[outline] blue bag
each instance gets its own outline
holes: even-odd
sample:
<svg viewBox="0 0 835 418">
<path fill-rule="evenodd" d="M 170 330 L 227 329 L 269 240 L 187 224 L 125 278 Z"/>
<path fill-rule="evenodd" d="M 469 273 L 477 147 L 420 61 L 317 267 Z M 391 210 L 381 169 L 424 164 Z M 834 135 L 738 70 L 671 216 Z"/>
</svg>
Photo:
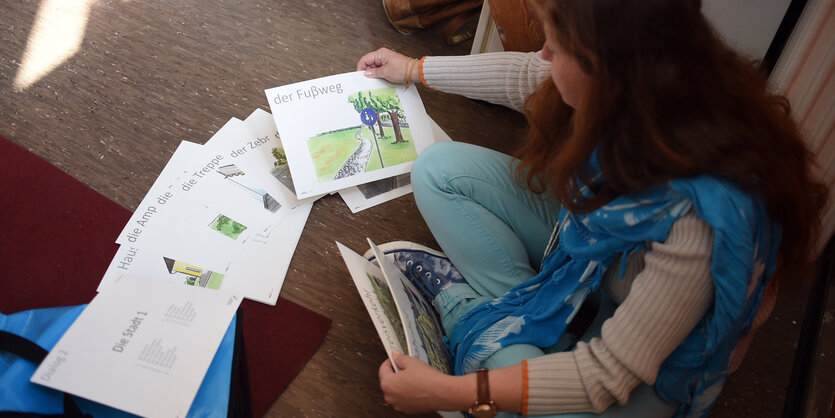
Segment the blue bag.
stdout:
<svg viewBox="0 0 835 418">
<path fill-rule="evenodd" d="M 126 412 L 81 398 L 68 396 L 62 392 L 29 382 L 40 362 L 87 305 L 78 306 L 49 308 L 24 311 L 9 315 L 0 314 L 0 331 L 7 333 L 1 336 L 0 353 L 0 413 L 19 413 L 49 415 L 74 415 L 87 414 L 96 417 L 130 417 L 135 416 Z M 241 330 L 239 317 L 242 313 L 239 309 L 224 336 L 188 413 L 187 417 L 208 417 L 251 416 L 251 408 Z M 39 358 L 25 358 L 10 352 L 24 348 L 26 352 L 37 352 L 38 346 L 43 350 Z"/>
</svg>

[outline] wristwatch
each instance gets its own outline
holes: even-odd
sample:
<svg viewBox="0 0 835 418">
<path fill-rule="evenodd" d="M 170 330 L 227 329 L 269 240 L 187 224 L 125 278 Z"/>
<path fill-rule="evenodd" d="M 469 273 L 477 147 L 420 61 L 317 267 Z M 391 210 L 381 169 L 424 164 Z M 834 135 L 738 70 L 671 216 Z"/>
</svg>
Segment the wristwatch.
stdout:
<svg viewBox="0 0 835 418">
<path fill-rule="evenodd" d="M 475 418 L 491 418 L 495 416 L 497 412 L 497 408 L 491 399 L 488 378 L 488 369 L 484 368 L 480 368 L 476 370 L 477 382 L 477 399 L 468 411 L 471 416 Z"/>
</svg>

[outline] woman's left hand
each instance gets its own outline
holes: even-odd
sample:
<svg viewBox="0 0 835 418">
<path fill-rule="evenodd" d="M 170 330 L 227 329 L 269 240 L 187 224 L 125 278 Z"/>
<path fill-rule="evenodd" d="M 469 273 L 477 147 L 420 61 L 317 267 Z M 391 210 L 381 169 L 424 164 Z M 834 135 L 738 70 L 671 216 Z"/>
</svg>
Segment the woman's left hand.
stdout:
<svg viewBox="0 0 835 418">
<path fill-rule="evenodd" d="M 395 373 L 390 359 L 386 359 L 379 368 L 380 385 L 386 402 L 392 406 L 395 410 L 411 414 L 416 413 L 431 412 L 441 410 L 453 410 L 444 405 L 444 389 L 447 379 L 454 379 L 453 376 L 446 375 L 421 360 L 394 351 L 392 356 L 400 371 Z"/>
<path fill-rule="evenodd" d="M 419 71 L 420 65 L 418 60 L 393 51 L 387 48 L 381 48 L 377 50 L 366 54 L 358 60 L 357 67 L 357 71 L 363 71 L 367 77 L 384 79 L 392 83 L 407 84 L 413 82 L 420 82 L 420 77 Z M 407 79 L 410 75 L 411 79 Z"/>
</svg>

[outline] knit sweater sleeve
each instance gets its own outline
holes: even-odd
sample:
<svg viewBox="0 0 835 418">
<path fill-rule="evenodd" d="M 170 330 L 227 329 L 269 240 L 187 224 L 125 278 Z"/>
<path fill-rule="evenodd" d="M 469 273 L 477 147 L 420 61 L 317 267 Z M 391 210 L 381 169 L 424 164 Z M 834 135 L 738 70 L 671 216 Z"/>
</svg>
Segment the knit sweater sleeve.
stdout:
<svg viewBox="0 0 835 418">
<path fill-rule="evenodd" d="M 430 88 L 449 93 L 458 94 L 470 98 L 507 106 L 518 111 L 522 110 L 525 99 L 538 88 L 541 83 L 550 76 L 550 63 L 544 60 L 539 53 L 499 52 L 472 55 L 427 57 L 422 59 L 420 69 L 422 81 Z"/>
<path fill-rule="evenodd" d="M 642 381 L 653 385 L 662 363 L 692 330 L 711 305 L 714 297 L 714 287 L 710 273 L 711 258 L 713 245 L 713 230 L 692 212 L 674 223 L 665 242 L 654 242 L 644 258 L 645 267 L 635 278 L 628 295 L 612 316 L 602 324 L 602 337 L 592 339 L 587 343 L 579 343 L 574 351 L 551 354 L 525 361 L 525 392 L 524 414 L 535 415 L 572 412 L 602 412 L 615 402 L 625 405 L 631 392 Z"/>
</svg>

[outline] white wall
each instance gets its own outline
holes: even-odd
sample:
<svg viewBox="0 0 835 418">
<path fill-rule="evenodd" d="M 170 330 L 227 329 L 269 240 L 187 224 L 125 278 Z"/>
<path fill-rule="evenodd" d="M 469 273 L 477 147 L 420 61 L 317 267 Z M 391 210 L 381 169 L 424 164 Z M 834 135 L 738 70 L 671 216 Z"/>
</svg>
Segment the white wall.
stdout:
<svg viewBox="0 0 835 418">
<path fill-rule="evenodd" d="M 830 190 L 829 203 L 823 218 L 823 228 L 818 250 L 822 250 L 835 231 L 835 0 L 809 0 L 801 16 L 796 29 L 790 37 L 785 50 L 776 65 L 770 79 L 772 89 L 783 94 L 790 100 L 794 116 L 807 142 L 808 147 L 815 155 L 816 164 L 814 171 Z"/>
<path fill-rule="evenodd" d="M 730 45 L 754 59 L 763 59 L 789 5 L 790 0 L 703 0 L 702 9 L 704 14 L 726 41 Z"/>
</svg>

